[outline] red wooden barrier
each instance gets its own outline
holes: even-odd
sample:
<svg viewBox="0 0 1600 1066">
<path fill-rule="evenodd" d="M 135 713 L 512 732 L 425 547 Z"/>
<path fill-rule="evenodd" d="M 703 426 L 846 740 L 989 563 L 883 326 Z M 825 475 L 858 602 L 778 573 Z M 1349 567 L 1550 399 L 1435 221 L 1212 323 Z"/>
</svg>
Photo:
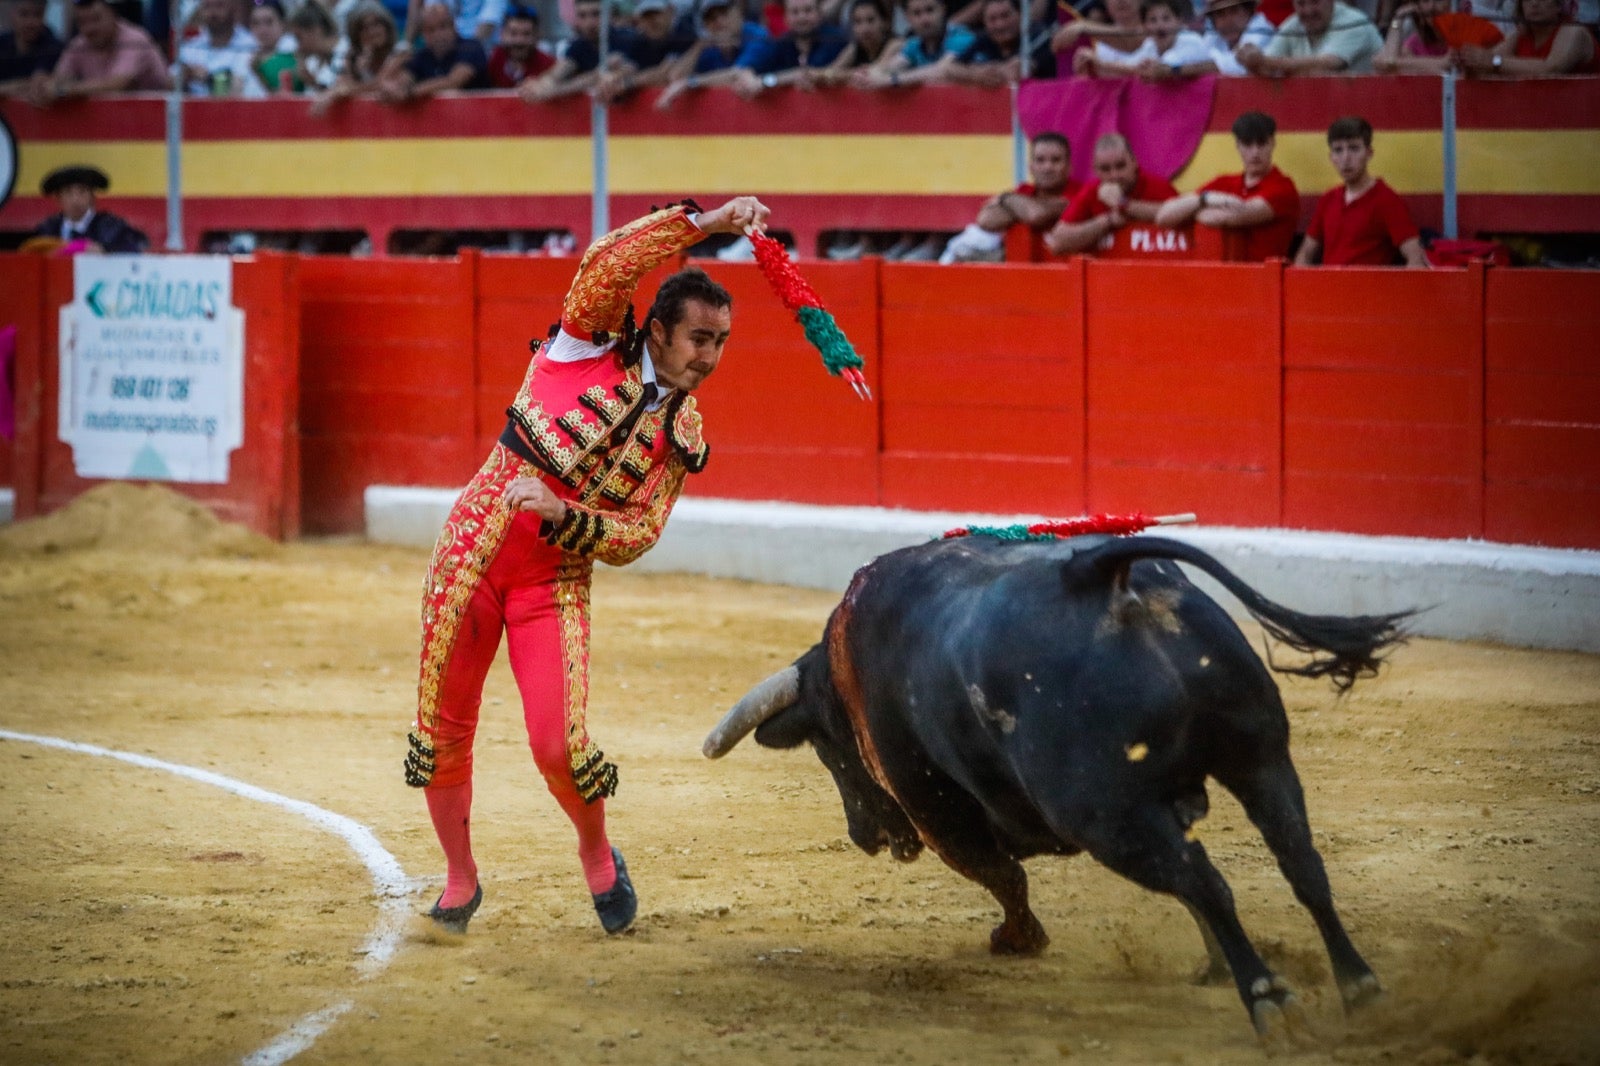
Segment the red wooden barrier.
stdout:
<svg viewBox="0 0 1600 1066">
<path fill-rule="evenodd" d="M 1490 270 L 1485 301 L 1486 383 L 1485 535 L 1488 539 L 1593 548 L 1600 547 L 1600 368 L 1596 313 L 1600 313 L 1600 273 Z"/>
<path fill-rule="evenodd" d="M 849 505 L 876 505 L 879 497 L 879 405 L 861 402 L 842 380 L 827 374 L 793 314 L 785 309 L 753 264 L 730 264 L 709 260 L 702 265 L 734 295 L 734 330 L 723 364 L 697 395 L 712 455 L 705 472 L 690 479 L 687 490 L 697 495 Z M 880 262 L 807 263 L 803 271 L 866 363 L 865 375 L 875 394 L 882 390 L 879 340 Z"/>
<path fill-rule="evenodd" d="M 1437 537 L 1477 537 L 1483 535 L 1483 266 L 1461 270 L 1292 269 L 1286 272 L 1284 310 L 1284 523 L 1292 527 Z"/>
<path fill-rule="evenodd" d="M 302 261 L 302 444 L 305 466 L 305 523 L 308 533 L 346 532 L 362 528 L 362 492 L 368 484 L 462 486 L 484 458 L 474 433 L 474 309 L 477 257 L 455 259 L 371 260 L 313 257 Z"/>
<path fill-rule="evenodd" d="M 1559 271 L 1294 269 L 1274 264 L 1134 264 L 1074 259 L 1062 264 L 955 267 L 880 262 L 810 263 L 805 270 L 865 359 L 878 402 L 865 405 L 829 376 L 752 265 L 702 261 L 735 294 L 735 331 L 725 363 L 700 394 L 714 457 L 689 487 L 695 495 L 986 512 L 1195 511 L 1206 521 L 1600 548 L 1600 372 L 1591 358 L 1600 326 L 1600 275 Z M 361 491 L 372 483 L 460 486 L 480 464 L 527 365 L 527 342 L 554 321 L 577 260 L 518 257 L 372 261 L 264 256 L 236 262 L 235 291 L 247 317 L 247 439 L 229 486 L 184 488 L 225 515 L 281 536 L 307 530 L 350 533 L 362 528 Z M 11 457 L 21 516 L 59 507 L 84 487 L 55 431 L 57 308 L 71 296 L 71 261 L 0 255 L 0 321 L 19 321 L 19 437 Z M 638 294 L 642 314 L 658 283 L 652 277 Z"/>
<path fill-rule="evenodd" d="M 245 421 L 243 445 L 232 454 L 227 484 L 167 483 L 174 489 L 205 504 L 225 520 L 241 523 L 274 538 L 294 537 L 300 532 L 300 458 L 298 443 L 299 261 L 293 256 L 267 255 L 234 262 L 233 301 L 245 314 Z M 27 289 L 31 279 L 38 279 L 32 295 L 40 315 L 39 326 L 27 332 L 19 348 L 16 379 L 19 400 L 16 457 L 17 517 L 25 518 L 58 509 L 95 483 L 75 474 L 71 449 L 58 438 L 58 307 L 71 301 L 73 285 L 72 260 L 21 256 L 0 256 L 0 290 Z"/>
<path fill-rule="evenodd" d="M 15 325 L 18 329 L 16 340 L 16 365 L 38 365 L 45 316 L 56 312 L 44 302 L 44 259 L 37 256 L 0 256 L 0 327 Z M 32 456 L 26 454 L 28 441 L 20 440 L 13 442 L 0 438 L 0 487 L 17 485 L 17 471 L 22 464 L 32 461 Z M 17 415 L 20 420 L 24 406 L 37 405 L 37 397 L 23 393 L 14 372 L 13 380 Z"/>
<path fill-rule="evenodd" d="M 1177 265 L 1153 267 L 1136 264 L 1093 262 L 1087 270 L 1087 420 L 1088 510 L 1095 511 L 1199 512 L 1203 521 L 1234 525 L 1275 525 L 1280 518 L 1280 265 Z"/>
<path fill-rule="evenodd" d="M 546 339 L 550 325 L 559 320 L 564 297 L 577 269 L 577 257 L 554 258 L 486 255 L 477 259 L 478 288 L 475 315 L 476 350 L 472 433 L 474 462 L 481 462 L 506 425 L 506 411 L 522 381 L 530 360 L 529 341 Z M 640 300 L 649 298 L 641 291 Z"/>
<path fill-rule="evenodd" d="M 1058 265 L 956 268 L 919 264 L 883 264 L 882 403 L 883 438 L 881 503 L 892 507 L 1057 514 L 1076 514 L 1083 505 L 1083 261 Z"/>
</svg>

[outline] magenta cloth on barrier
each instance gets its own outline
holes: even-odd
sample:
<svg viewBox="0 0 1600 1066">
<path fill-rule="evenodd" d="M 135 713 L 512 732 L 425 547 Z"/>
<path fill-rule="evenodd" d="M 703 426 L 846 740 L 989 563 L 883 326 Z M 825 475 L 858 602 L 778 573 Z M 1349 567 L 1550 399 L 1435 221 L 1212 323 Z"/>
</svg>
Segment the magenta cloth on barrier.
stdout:
<svg viewBox="0 0 1600 1066">
<path fill-rule="evenodd" d="M 1135 79 L 1101 79 L 1081 77 L 1023 82 L 1018 98 L 1022 128 L 1028 137 L 1049 129 L 1065 134 L 1072 147 L 1072 175 L 1080 182 L 1093 181 L 1092 147 L 1098 136 L 1116 131 L 1126 135 L 1142 169 L 1168 179 L 1179 173 L 1193 156 L 1209 123 L 1215 92 L 1215 75 L 1198 78 L 1149 84 Z"/>
<path fill-rule="evenodd" d="M 11 442 L 15 437 L 15 399 L 14 372 L 17 329 L 15 325 L 0 327 L 0 437 Z"/>
</svg>

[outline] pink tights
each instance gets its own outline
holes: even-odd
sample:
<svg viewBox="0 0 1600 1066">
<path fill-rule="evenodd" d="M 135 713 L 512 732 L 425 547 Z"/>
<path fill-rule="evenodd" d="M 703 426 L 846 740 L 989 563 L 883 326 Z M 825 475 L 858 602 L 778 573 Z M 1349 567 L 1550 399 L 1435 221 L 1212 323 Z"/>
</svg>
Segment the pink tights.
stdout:
<svg viewBox="0 0 1600 1066">
<path fill-rule="evenodd" d="M 438 724 L 435 740 L 437 770 L 425 793 L 430 815 L 447 862 L 447 883 L 439 905 L 446 908 L 468 903 L 477 888 L 477 869 L 470 846 L 472 746 L 479 715 L 483 683 L 505 631 L 509 661 L 521 697 L 530 749 L 548 788 L 576 829 L 580 861 L 591 893 L 605 892 L 615 884 L 616 873 L 605 828 L 604 800 L 585 803 L 574 786 L 567 747 L 565 721 L 567 666 L 556 602 L 555 566 L 561 554 L 535 538 L 537 526 L 519 515 L 497 557 L 469 601 L 441 681 Z M 589 643 L 587 610 L 582 617 L 583 648 Z"/>
</svg>

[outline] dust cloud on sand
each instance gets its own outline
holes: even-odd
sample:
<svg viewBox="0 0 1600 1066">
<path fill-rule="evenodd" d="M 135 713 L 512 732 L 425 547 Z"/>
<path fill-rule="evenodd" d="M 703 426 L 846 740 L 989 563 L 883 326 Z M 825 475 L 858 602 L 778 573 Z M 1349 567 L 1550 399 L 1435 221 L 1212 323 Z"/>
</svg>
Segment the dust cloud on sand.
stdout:
<svg viewBox="0 0 1600 1066">
<path fill-rule="evenodd" d="M 303 1056 L 303 1062 L 641 1063 L 1261 1063 L 1235 991 L 1188 982 L 1204 951 L 1182 907 L 1130 885 L 1084 858 L 1030 862 L 1035 905 L 1054 942 L 1039 959 L 993 959 L 984 950 L 998 911 L 986 894 L 929 856 L 905 866 L 850 846 L 836 792 L 813 754 L 742 746 L 717 764 L 699 757 L 701 738 L 732 700 L 815 641 L 835 597 L 815 591 L 600 570 L 595 583 L 591 729 L 623 773 L 608 819 L 642 895 L 636 932 L 607 940 L 593 915 L 568 828 L 532 767 L 504 660 L 491 672 L 478 739 L 474 840 L 487 899 L 468 936 L 450 944 L 413 935 L 377 977 L 359 980 L 360 952 L 379 915 L 368 874 L 341 842 L 289 813 L 145 768 L 0 740 L 4 971 L 0 976 L 0 1062 L 140 1064 L 238 1061 L 305 1015 L 343 1001 L 354 1004 Z M 1386 1001 L 1346 1023 L 1315 931 L 1235 803 L 1217 788 L 1201 833 L 1259 947 L 1301 993 L 1320 1040 L 1280 1057 L 1287 1062 L 1585 1064 L 1600 1061 L 1600 658 L 1417 640 L 1342 702 L 1313 681 L 1283 684 L 1316 835 L 1351 933 L 1389 989 Z M 0 726 L 199 766 L 362 821 L 415 879 L 419 913 L 440 889 L 443 866 L 419 797 L 399 771 L 413 701 L 423 552 L 346 542 L 268 545 L 162 489 L 107 485 L 48 518 L 0 532 Z"/>
</svg>

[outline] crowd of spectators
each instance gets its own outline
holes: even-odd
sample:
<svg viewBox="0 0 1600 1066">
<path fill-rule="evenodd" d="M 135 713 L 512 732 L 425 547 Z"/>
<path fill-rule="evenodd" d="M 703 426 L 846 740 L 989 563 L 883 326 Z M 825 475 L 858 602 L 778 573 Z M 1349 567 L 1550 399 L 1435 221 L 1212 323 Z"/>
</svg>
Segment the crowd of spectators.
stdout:
<svg viewBox="0 0 1600 1066">
<path fill-rule="evenodd" d="M 1093 144 L 1093 180 L 1080 186 L 1070 179 L 1071 147 L 1066 137 L 1053 131 L 1037 134 L 1030 143 L 1030 181 L 991 197 L 981 205 L 975 221 L 948 241 L 940 263 L 999 261 L 1012 255 L 1025 261 L 1048 261 L 1054 256 L 1084 255 L 1126 258 L 1192 251 L 1184 232 L 1207 227 L 1236 237 L 1227 259 L 1256 262 L 1293 255 L 1296 265 L 1429 266 L 1420 233 L 1401 197 L 1368 168 L 1374 156 L 1374 130 L 1364 118 L 1349 116 L 1336 119 L 1327 130 L 1328 157 L 1340 183 L 1320 197 L 1296 252 L 1295 239 L 1301 214 L 1301 194 L 1292 180 L 1275 166 L 1276 121 L 1263 111 L 1248 111 L 1237 117 L 1231 128 L 1243 170 L 1217 176 L 1193 192 L 1180 194 L 1168 181 L 1143 169 L 1127 139 L 1119 133 L 1104 134 Z M 1010 248 L 1014 233 L 1027 242 Z"/>
<path fill-rule="evenodd" d="M 612 102 L 643 88 L 657 88 L 656 105 L 669 108 L 687 93 L 721 87 L 747 98 L 784 86 L 879 91 L 935 83 L 999 86 L 1026 78 L 1082 77 L 1163 80 L 1204 75 L 1280 77 L 1339 74 L 1456 72 L 1469 77 L 1510 78 L 1598 72 L 1595 29 L 1600 0 L 1334 0 L 1209 0 L 1197 10 L 1190 0 L 796 0 L 613 0 L 608 54 L 601 63 L 601 0 L 545 0 L 547 26 L 538 9 L 512 0 L 113 0 L 9 0 L 9 26 L 0 25 L 0 95 L 24 97 L 41 106 L 65 97 L 167 89 L 174 75 L 188 94 L 251 97 L 303 92 L 320 111 L 355 95 L 399 104 L 445 91 L 515 88 L 530 104 L 586 92 Z"/>
</svg>

